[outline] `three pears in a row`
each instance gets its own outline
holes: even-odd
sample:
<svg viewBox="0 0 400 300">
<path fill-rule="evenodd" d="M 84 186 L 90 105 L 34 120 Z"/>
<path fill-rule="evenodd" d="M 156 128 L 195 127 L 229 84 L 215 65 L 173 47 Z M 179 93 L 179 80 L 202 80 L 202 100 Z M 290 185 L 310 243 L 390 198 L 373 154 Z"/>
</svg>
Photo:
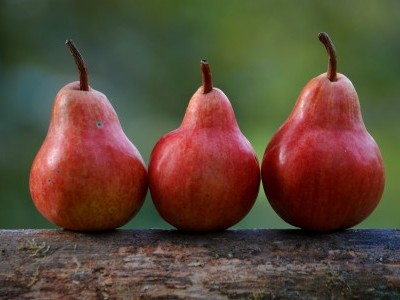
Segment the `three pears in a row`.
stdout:
<svg viewBox="0 0 400 300">
<path fill-rule="evenodd" d="M 89 86 L 86 64 L 71 40 L 66 41 L 80 72 L 80 81 L 70 83 L 61 89 L 55 99 L 48 133 L 32 165 L 30 176 L 30 192 L 35 205 L 42 215 L 57 226 L 76 231 L 98 231 L 116 228 L 125 224 L 140 210 L 149 187 L 154 205 L 163 219 L 180 230 L 195 232 L 207 232 L 227 229 L 242 220 L 252 208 L 258 196 L 261 177 L 265 193 L 273 209 L 289 224 L 311 231 L 327 232 L 352 227 L 364 220 L 376 207 L 381 198 L 385 182 L 384 166 L 378 146 L 366 129 L 362 118 L 357 94 L 350 80 L 336 71 L 336 55 L 334 46 L 326 33 L 320 33 L 319 38 L 326 48 L 329 56 L 328 71 L 310 81 L 302 91 L 291 114 L 269 142 L 260 167 L 255 151 L 238 126 L 231 103 L 223 92 L 213 86 L 209 64 L 203 59 L 200 64 L 203 78 L 202 85 L 191 98 L 180 127 L 163 136 L 156 144 L 150 156 L 148 172 L 139 152 L 124 133 L 116 113 L 106 96 Z"/>
</svg>

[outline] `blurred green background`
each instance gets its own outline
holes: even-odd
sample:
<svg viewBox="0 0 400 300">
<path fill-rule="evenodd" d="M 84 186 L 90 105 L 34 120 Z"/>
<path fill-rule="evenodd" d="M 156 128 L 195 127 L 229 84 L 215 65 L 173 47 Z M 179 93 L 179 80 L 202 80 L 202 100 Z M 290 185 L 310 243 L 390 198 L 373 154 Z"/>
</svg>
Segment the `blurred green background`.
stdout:
<svg viewBox="0 0 400 300">
<path fill-rule="evenodd" d="M 233 0 L 203 1 L 44 1 L 0 0 L 0 228 L 54 228 L 36 210 L 30 198 L 28 183 L 30 165 L 46 134 L 53 100 L 59 89 L 67 83 L 78 79 L 77 69 L 64 44 L 65 39 L 72 38 L 81 50 L 88 64 L 90 85 L 107 95 L 117 112 L 125 132 L 137 147 L 147 163 L 152 147 L 162 135 L 179 126 L 189 100 L 201 83 L 199 64 L 200 58 L 208 58 L 211 67 L 215 86 L 221 88 L 231 100 L 241 129 L 255 148 L 261 161 L 266 144 L 290 112 L 303 86 L 312 78 L 326 71 L 328 55 L 316 36 L 319 31 L 327 31 L 335 43 L 338 54 L 338 70 L 351 79 L 359 94 L 364 120 L 368 129 L 379 145 L 385 161 L 387 178 L 385 191 L 379 206 L 369 218 L 358 226 L 362 228 L 387 228 L 400 227 L 399 175 L 400 154 L 400 1 L 287 1 L 239 1 Z M 272 210 L 261 188 L 256 204 L 249 214 L 236 228 L 289 228 Z M 149 195 L 142 209 L 126 228 L 171 228 L 157 215 Z"/>
</svg>

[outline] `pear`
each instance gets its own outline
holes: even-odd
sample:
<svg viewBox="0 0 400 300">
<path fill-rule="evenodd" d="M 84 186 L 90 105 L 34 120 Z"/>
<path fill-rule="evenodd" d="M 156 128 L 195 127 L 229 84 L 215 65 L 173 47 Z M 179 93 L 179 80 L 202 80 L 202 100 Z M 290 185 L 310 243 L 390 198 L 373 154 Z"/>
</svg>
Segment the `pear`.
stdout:
<svg viewBox="0 0 400 300">
<path fill-rule="evenodd" d="M 358 96 L 354 87 L 350 80 L 336 71 L 337 63 L 335 48 L 327 33 L 320 33 L 319 38 L 326 48 L 329 56 L 328 71 L 312 80 L 303 88 L 289 117 L 272 138 L 265 151 L 261 167 L 262 181 L 265 193 L 272 207 L 282 219 L 294 226 L 313 231 L 323 232 L 339 230 L 355 226 L 371 214 L 380 201 L 384 189 L 385 175 L 382 157 L 378 146 L 366 128 L 362 118 Z"/>
<path fill-rule="evenodd" d="M 105 95 L 93 89 L 89 85 L 86 65 L 79 51 L 71 40 L 67 40 L 67 45 L 73 56 L 80 72 L 80 81 L 69 83 L 58 92 L 54 102 L 49 128 L 45 139 L 32 164 L 30 175 L 30 191 L 35 206 L 44 217 L 54 224 L 67 229 L 79 231 L 94 231 L 107 230 L 119 227 L 128 222 L 140 209 L 144 201 L 148 187 L 147 170 L 141 155 L 124 133 L 116 113 L 110 102 Z"/>
<path fill-rule="evenodd" d="M 241 132 L 238 126 L 233 109 L 226 95 L 220 90 L 213 87 L 210 69 L 207 61 L 202 60 L 200 65 L 203 77 L 202 85 L 191 98 L 184 117 L 180 127 L 163 136 L 156 144 L 151 154 L 149 164 L 149 186 L 153 202 L 160 215 L 169 223 L 178 229 L 186 231 L 203 232 L 222 230 L 232 226 L 244 218 L 252 207 L 258 194 L 260 183 L 260 170 L 257 157 L 250 143 Z"/>
</svg>

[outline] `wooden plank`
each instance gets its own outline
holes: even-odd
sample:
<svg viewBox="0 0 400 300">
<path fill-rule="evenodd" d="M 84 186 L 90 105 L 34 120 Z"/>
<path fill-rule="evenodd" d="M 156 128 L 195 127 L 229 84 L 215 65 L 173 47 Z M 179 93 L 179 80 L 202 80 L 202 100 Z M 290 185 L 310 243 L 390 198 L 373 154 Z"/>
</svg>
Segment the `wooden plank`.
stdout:
<svg viewBox="0 0 400 300">
<path fill-rule="evenodd" d="M 159 298 L 178 299 L 182 298 L 211 299 L 251 299 L 300 298 L 337 299 L 348 298 L 371 299 L 400 299 L 400 230 L 350 230 L 328 234 L 312 234 L 297 230 L 232 230 L 209 234 L 188 234 L 172 230 L 116 230 L 103 233 L 88 234 L 59 230 L 1 230 L 0 235 L 1 264 L 0 269 L 0 299 L 112 299 Z"/>
</svg>

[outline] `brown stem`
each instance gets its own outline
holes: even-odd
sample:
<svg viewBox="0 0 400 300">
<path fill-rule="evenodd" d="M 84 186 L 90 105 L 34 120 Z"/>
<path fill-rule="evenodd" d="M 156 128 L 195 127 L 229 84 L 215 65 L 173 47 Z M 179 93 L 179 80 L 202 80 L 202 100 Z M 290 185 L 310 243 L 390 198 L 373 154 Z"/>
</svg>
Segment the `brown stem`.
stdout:
<svg viewBox="0 0 400 300">
<path fill-rule="evenodd" d="M 200 63 L 203 79 L 202 80 L 203 92 L 204 94 L 208 93 L 213 89 L 212 78 L 210 69 L 208 61 L 204 59 L 202 59 Z"/>
<path fill-rule="evenodd" d="M 74 59 L 79 71 L 80 77 L 80 90 L 83 91 L 89 91 L 88 75 L 87 68 L 87 67 L 83 58 L 79 51 L 72 40 L 70 39 L 69 39 L 65 42 Z"/>
<path fill-rule="evenodd" d="M 324 32 L 322 32 L 318 34 L 318 36 L 319 40 L 323 43 L 327 51 L 329 56 L 329 60 L 327 74 L 329 80 L 335 82 L 333 81 L 337 81 L 337 63 L 335 46 L 334 45 L 328 34 Z"/>
</svg>

